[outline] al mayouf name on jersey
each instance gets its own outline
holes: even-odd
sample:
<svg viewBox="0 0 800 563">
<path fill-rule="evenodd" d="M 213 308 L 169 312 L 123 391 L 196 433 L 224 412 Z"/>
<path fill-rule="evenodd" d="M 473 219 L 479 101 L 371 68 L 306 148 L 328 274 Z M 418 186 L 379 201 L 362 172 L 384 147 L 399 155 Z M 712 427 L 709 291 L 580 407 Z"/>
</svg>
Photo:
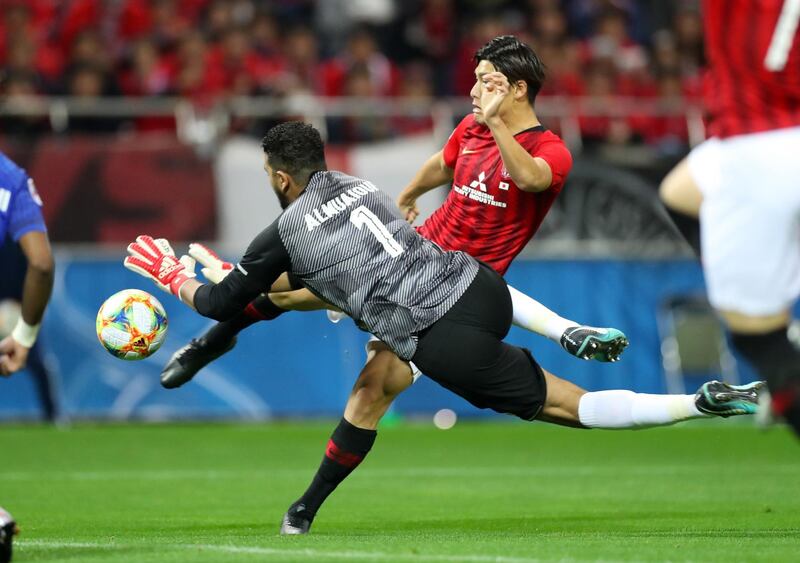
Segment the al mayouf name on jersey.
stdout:
<svg viewBox="0 0 800 563">
<path fill-rule="evenodd" d="M 365 195 L 369 193 L 378 191 L 377 187 L 366 181 L 365 183 L 349 189 L 324 203 L 320 206 L 313 209 L 310 213 L 306 213 L 304 217 L 308 231 L 312 231 L 333 217 L 342 212 Z"/>
</svg>

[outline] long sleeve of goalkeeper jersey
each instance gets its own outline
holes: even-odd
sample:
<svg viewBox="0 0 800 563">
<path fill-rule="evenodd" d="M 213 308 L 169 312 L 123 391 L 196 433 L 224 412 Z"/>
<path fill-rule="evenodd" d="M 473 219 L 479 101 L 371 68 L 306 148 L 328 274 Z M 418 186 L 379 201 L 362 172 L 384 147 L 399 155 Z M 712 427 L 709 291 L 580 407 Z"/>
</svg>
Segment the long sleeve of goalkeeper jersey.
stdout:
<svg viewBox="0 0 800 563">
<path fill-rule="evenodd" d="M 218 320 L 227 320 L 244 309 L 258 295 L 268 290 L 281 273 L 291 271 L 291 263 L 289 255 L 280 237 L 277 219 L 252 241 L 242 259 L 228 275 L 218 284 L 206 284 L 197 289 L 194 298 L 194 306 L 201 315 Z"/>
</svg>

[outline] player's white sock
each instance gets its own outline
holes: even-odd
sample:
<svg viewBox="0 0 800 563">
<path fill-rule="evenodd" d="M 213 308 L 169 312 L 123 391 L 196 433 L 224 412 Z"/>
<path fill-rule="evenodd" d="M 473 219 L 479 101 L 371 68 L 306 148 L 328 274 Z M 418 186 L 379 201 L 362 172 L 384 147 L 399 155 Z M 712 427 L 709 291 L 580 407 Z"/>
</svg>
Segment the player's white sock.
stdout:
<svg viewBox="0 0 800 563">
<path fill-rule="evenodd" d="M 509 291 L 511 295 L 513 307 L 513 324 L 520 327 L 544 336 L 560 344 L 561 337 L 568 328 L 581 325 L 580 324 L 560 316 L 537 301 L 508 285 Z"/>
<path fill-rule="evenodd" d="M 589 392 L 582 396 L 579 405 L 579 420 L 584 426 L 594 428 L 617 429 L 667 425 L 685 420 L 710 416 L 700 412 L 695 405 L 694 395 L 661 395 L 637 393 L 627 390 L 607 390 L 609 391 Z"/>
</svg>

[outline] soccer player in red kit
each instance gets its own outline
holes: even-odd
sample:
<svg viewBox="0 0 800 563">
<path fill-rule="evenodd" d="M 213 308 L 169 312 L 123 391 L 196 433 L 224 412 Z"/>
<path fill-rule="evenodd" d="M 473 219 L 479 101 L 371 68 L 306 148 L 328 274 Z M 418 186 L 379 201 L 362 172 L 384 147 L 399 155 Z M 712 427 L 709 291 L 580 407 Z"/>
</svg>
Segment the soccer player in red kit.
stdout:
<svg viewBox="0 0 800 563">
<path fill-rule="evenodd" d="M 800 294 L 800 78 L 800 0 L 704 0 L 703 5 L 708 65 L 705 94 L 709 139 L 697 146 L 664 180 L 659 193 L 678 226 L 701 257 L 710 301 L 730 328 L 733 345 L 767 381 L 772 395 L 772 411 L 785 418 L 800 435 L 800 348 L 789 336 L 791 309 Z"/>
<path fill-rule="evenodd" d="M 441 185 L 452 183 L 452 189 L 446 201 L 418 230 L 421 234 L 447 250 L 462 250 L 483 261 L 502 275 L 535 233 L 562 188 L 572 164 L 571 156 L 561 138 L 543 128 L 533 109 L 533 103 L 544 78 L 543 65 L 531 48 L 512 36 L 502 36 L 492 40 L 477 53 L 476 82 L 471 94 L 475 111 L 461 121 L 443 149 L 428 159 L 399 197 L 398 206 L 411 223 L 417 218 L 416 198 Z M 288 309 L 307 310 L 324 306 L 306 290 L 296 292 L 272 293 L 257 300 L 238 318 L 218 325 L 174 354 L 162 372 L 162 384 L 170 389 L 188 382 L 202 367 L 233 348 L 238 331 L 260 320 L 270 320 Z M 616 361 L 627 345 L 626 336 L 618 330 L 584 326 L 558 315 L 531 298 L 511 288 L 514 305 L 514 324 L 547 337 L 578 358 Z M 219 275 L 224 275 L 222 263 L 202 246 L 195 244 L 193 250 L 198 260 L 219 268 Z M 488 58 L 495 59 L 506 73 L 500 72 Z M 482 97 L 489 101 L 482 110 Z"/>
<path fill-rule="evenodd" d="M 418 363 L 433 380 L 480 408 L 488 408 L 529 421 L 536 420 L 580 428 L 637 428 L 666 425 L 689 419 L 754 413 L 758 394 L 756 388 L 737 389 L 718 382 L 705 383 L 696 395 L 652 395 L 623 390 L 588 392 L 540 367 L 530 351 L 501 342 L 512 324 L 512 297 L 502 276 L 463 252 L 446 252 L 414 231 L 401 217 L 391 199 L 369 182 L 327 169 L 322 140 L 317 130 L 302 122 L 286 122 L 273 127 L 263 139 L 264 168 L 285 212 L 252 241 L 242 259 L 219 284 L 203 284 L 194 279 L 194 264 L 184 256 L 179 261 L 166 240 L 140 236 L 129 246 L 125 266 L 148 278 L 202 314 L 222 320 L 231 318 L 288 270 L 298 277 L 316 294 L 351 314 L 360 328 L 380 334 L 395 359 L 389 370 L 375 364 L 384 352 L 373 353 L 363 372 L 389 373 L 398 367 L 410 385 L 412 362 Z M 374 429 L 359 427 L 343 418 L 328 443 L 323 460 L 307 491 L 291 505 L 282 522 L 281 534 L 306 534 L 322 502 L 368 453 L 377 435 Z M 490 109 L 493 95 L 481 95 L 481 110 Z M 370 228 L 358 220 L 369 216 Z M 509 100 L 499 87 L 497 94 Z"/>
<path fill-rule="evenodd" d="M 572 164 L 571 156 L 562 140 L 539 124 L 535 115 L 529 116 L 523 130 L 513 133 L 502 119 L 497 120 L 502 145 L 496 141 L 493 130 L 476 104 L 476 110 L 461 121 L 440 153 L 440 162 L 443 168 L 452 170 L 452 188 L 445 203 L 434 212 L 418 230 L 425 237 L 435 242 L 446 250 L 461 250 L 479 258 L 503 275 L 512 262 L 534 235 L 562 188 Z M 509 90 L 508 79 L 487 61 L 482 61 L 475 70 L 486 88 Z M 415 201 L 424 191 L 413 184 L 399 196 L 399 205 L 413 221 Z M 516 165 L 521 170 L 519 175 L 509 172 Z M 473 91 L 475 101 L 479 91 Z"/>
<path fill-rule="evenodd" d="M 461 121 L 442 150 L 429 158 L 398 198 L 398 206 L 411 223 L 419 215 L 415 201 L 423 194 L 443 184 L 453 184 L 446 201 L 419 229 L 420 234 L 448 250 L 462 250 L 485 262 L 501 274 L 505 274 L 510 264 L 535 234 L 562 188 L 572 165 L 571 155 L 561 139 L 541 125 L 534 109 L 534 101 L 544 79 L 543 65 L 531 48 L 512 36 L 501 36 L 492 40 L 476 53 L 476 81 L 470 93 L 473 103 L 473 112 Z M 577 326 L 575 322 L 563 318 L 511 287 L 514 304 L 514 324 L 558 342 L 569 352 L 580 357 L 593 357 L 578 351 L 588 346 L 594 347 L 593 358 L 602 360 L 614 359 L 627 343 L 620 331 Z"/>
<path fill-rule="evenodd" d="M 476 83 L 471 92 L 474 112 L 459 124 L 443 150 L 429 158 L 397 200 L 401 211 L 410 222 L 417 217 L 416 199 L 422 194 L 449 181 L 454 184 L 445 204 L 420 227 L 420 233 L 448 250 L 464 249 L 502 273 L 532 237 L 564 183 L 571 164 L 569 152 L 558 137 L 542 128 L 532 105 L 543 78 L 543 67 L 533 51 L 514 37 L 506 36 L 492 40 L 476 54 Z M 367 454 L 375 440 L 377 423 L 398 394 L 410 385 L 419 372 L 412 363 L 400 360 L 385 344 L 375 340 L 368 345 L 368 363 L 357 380 L 347 404 L 344 416 L 332 437 L 322 463 L 309 489 L 291 508 L 283 524 L 282 533 L 306 533 L 321 503 Z M 568 382 L 562 392 L 573 402 L 580 398 L 580 427 L 634 427 L 642 423 L 636 412 L 649 412 L 649 424 L 660 424 L 702 415 L 695 405 L 718 392 L 730 393 L 723 402 L 753 392 L 706 385 L 700 391 L 709 395 L 698 398 L 691 395 L 653 396 L 621 391 L 588 394 Z M 580 357 L 579 347 L 589 341 L 609 359 L 616 357 L 627 342 L 619 331 L 580 326 L 556 314 L 510 287 L 515 324 L 549 336 Z M 235 319 L 216 325 L 196 344 L 191 344 L 174 355 L 162 374 L 162 382 L 183 379 L 233 346 L 231 326 L 237 331 L 261 316 L 272 319 L 291 303 L 283 300 L 282 294 L 270 293 Z M 195 244 L 193 255 L 205 266 L 204 273 L 220 278 L 230 268 Z M 214 356 L 196 351 L 212 349 L 202 339 L 216 338 Z M 558 396 L 560 389 L 552 388 L 553 396 Z"/>
</svg>

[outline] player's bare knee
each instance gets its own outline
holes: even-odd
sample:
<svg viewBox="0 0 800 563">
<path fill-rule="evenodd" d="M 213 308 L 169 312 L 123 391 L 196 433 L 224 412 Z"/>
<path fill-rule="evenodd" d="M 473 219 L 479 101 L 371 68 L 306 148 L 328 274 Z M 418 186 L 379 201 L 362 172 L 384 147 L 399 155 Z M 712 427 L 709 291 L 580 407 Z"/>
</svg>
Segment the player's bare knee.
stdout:
<svg viewBox="0 0 800 563">
<path fill-rule="evenodd" d="M 551 411 L 558 412 L 560 416 L 564 416 L 578 420 L 578 415 L 580 400 L 583 395 L 587 393 L 585 390 L 570 382 L 560 378 L 544 370 L 547 387 L 547 395 L 545 401 L 544 412 Z"/>
<path fill-rule="evenodd" d="M 391 402 L 386 402 L 383 398 L 368 394 L 362 391 L 352 394 L 345 409 L 345 418 L 353 424 L 361 428 L 375 428 L 378 422 L 388 408 Z"/>
<path fill-rule="evenodd" d="M 378 382 L 365 381 L 360 384 L 356 385 L 351 393 L 351 398 L 362 408 L 369 408 L 370 405 L 381 403 L 386 399 L 386 395 L 384 394 L 382 385 Z"/>
<path fill-rule="evenodd" d="M 387 388 L 392 377 L 391 369 L 393 368 L 390 358 L 386 357 L 383 352 L 379 352 L 373 355 L 362 370 L 354 385 L 351 395 L 351 397 L 358 397 L 360 403 L 369 403 L 384 400 L 387 395 Z"/>
<path fill-rule="evenodd" d="M 345 411 L 345 418 L 353 424 L 362 428 L 374 428 L 393 400 L 394 395 L 388 395 L 384 392 L 382 379 L 371 372 L 362 372 L 350 395 Z"/>
<path fill-rule="evenodd" d="M 413 376 L 411 368 L 409 364 L 400 359 L 394 353 L 388 352 L 386 354 L 391 354 L 391 358 L 387 358 L 386 363 L 386 369 L 383 379 L 383 393 L 385 397 L 393 399 L 413 383 Z"/>
</svg>

